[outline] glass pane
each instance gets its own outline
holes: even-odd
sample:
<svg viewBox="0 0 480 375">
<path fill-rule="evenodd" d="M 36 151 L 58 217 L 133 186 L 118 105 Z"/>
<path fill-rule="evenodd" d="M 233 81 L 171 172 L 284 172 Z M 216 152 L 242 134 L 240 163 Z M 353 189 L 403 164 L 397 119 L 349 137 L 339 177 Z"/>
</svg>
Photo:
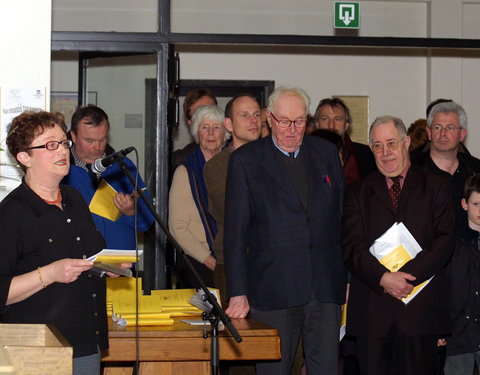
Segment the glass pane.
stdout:
<svg viewBox="0 0 480 375">
<path fill-rule="evenodd" d="M 109 142 L 115 150 L 119 150 L 133 145 L 139 152 L 139 170 L 145 181 L 145 134 L 148 129 L 155 129 L 156 124 L 146 124 L 145 117 L 146 79 L 152 79 L 156 81 L 156 55 L 141 55 L 121 57 L 92 59 L 88 60 L 87 81 L 88 103 L 98 105 L 108 114 L 111 126 Z M 52 59 L 51 111 L 58 110 L 65 114 L 67 125 L 70 124 L 71 117 L 77 105 L 78 77 L 78 54 L 71 52 L 53 52 Z M 134 153 L 128 156 L 134 161 Z"/>
<path fill-rule="evenodd" d="M 124 32 L 157 32 L 158 28 L 157 16 L 158 14 L 158 0 L 105 0 L 101 1 L 95 0 L 52 0 L 52 31 L 102 31 L 107 32 L 111 31 Z"/>
<path fill-rule="evenodd" d="M 144 170 L 145 162 L 144 156 L 145 152 L 145 133 L 147 125 L 155 128 L 156 124 L 145 124 L 145 97 L 146 87 L 145 82 L 148 78 L 156 80 L 156 55 L 144 55 L 140 56 L 133 56 L 109 58 L 90 59 L 87 74 L 87 92 L 96 94 L 96 104 L 103 109 L 109 115 L 110 129 L 109 142 L 116 151 L 133 145 L 138 150 L 140 159 L 138 164 L 141 175 L 145 178 Z M 133 153 L 129 157 L 135 162 Z"/>
</svg>

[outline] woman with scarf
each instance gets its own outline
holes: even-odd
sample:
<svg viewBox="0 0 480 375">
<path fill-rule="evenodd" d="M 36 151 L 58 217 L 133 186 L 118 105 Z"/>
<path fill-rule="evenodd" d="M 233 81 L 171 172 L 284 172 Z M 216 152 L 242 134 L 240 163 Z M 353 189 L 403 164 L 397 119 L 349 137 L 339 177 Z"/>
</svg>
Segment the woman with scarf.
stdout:
<svg viewBox="0 0 480 375">
<path fill-rule="evenodd" d="M 224 113 L 217 105 L 200 106 L 195 112 L 192 118 L 191 133 L 197 144 L 195 150 L 175 170 L 169 196 L 169 228 L 173 236 L 182 247 L 207 286 L 214 286 L 213 270 L 215 269 L 216 261 L 212 245 L 217 229 L 215 221 L 208 212 L 208 202 L 207 191 L 203 174 L 203 169 L 207 161 L 221 151 L 229 135 L 224 126 Z M 200 286 L 193 276 L 182 255 L 177 253 L 176 265 L 177 283 L 177 288 L 195 288 Z"/>
</svg>

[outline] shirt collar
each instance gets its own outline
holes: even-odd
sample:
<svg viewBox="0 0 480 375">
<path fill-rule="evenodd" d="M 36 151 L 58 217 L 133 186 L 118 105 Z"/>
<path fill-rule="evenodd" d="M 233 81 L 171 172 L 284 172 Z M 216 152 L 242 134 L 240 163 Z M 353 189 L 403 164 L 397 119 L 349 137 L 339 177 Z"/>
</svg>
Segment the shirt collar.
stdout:
<svg viewBox="0 0 480 375">
<path fill-rule="evenodd" d="M 290 156 L 290 153 L 285 151 L 277 144 L 274 136 L 272 134 L 272 140 L 276 148 L 281 151 L 284 155 L 289 156 Z M 294 151 L 294 158 L 296 158 L 298 156 L 300 149 L 301 148 L 299 148 Z"/>
<path fill-rule="evenodd" d="M 71 151 L 75 165 L 87 171 L 88 173 L 88 170 L 87 163 L 80 159 L 76 153 L 75 147 L 75 143 L 71 149 Z"/>
<path fill-rule="evenodd" d="M 411 166 L 411 162 L 409 160 L 404 170 L 399 174 L 399 176 L 403 177 L 399 180 L 401 188 L 403 188 L 403 185 L 405 181 L 406 176 Z M 390 177 L 385 177 L 386 179 L 388 188 L 390 188 L 393 184 L 393 182 Z"/>
</svg>

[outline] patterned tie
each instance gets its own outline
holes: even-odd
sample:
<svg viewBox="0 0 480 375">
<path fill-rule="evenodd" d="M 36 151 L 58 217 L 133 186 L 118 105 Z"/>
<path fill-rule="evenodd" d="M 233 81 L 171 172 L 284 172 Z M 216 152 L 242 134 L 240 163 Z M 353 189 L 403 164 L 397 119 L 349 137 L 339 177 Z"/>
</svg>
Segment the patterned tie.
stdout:
<svg viewBox="0 0 480 375">
<path fill-rule="evenodd" d="M 400 180 L 403 176 L 396 176 L 389 178 L 393 181 L 393 185 L 390 187 L 389 192 L 390 197 L 394 213 L 397 214 L 398 210 L 398 206 L 401 190 Z"/>
</svg>

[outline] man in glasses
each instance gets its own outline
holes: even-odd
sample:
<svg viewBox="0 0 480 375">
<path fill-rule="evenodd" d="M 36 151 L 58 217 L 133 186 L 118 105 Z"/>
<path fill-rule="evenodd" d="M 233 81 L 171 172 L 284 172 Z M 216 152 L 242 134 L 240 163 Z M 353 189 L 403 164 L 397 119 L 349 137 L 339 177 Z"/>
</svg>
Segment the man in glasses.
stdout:
<svg viewBox="0 0 480 375">
<path fill-rule="evenodd" d="M 456 229 L 462 231 L 467 228 L 467 218 L 466 211 L 462 210 L 461 203 L 465 181 L 472 175 L 480 173 L 480 160 L 472 156 L 463 143 L 467 135 L 467 127 L 468 123 L 466 113 L 462 106 L 454 102 L 445 100 L 433 106 L 427 116 L 427 132 L 429 140 L 424 146 L 421 146 L 411 152 L 412 163 L 423 168 L 423 169 L 449 178 L 452 184 L 453 194 L 453 199 L 456 210 Z"/>
<path fill-rule="evenodd" d="M 139 231 L 147 231 L 153 223 L 154 219 L 143 201 L 139 199 L 135 203 L 134 187 L 122 171 L 116 162 L 101 173 L 92 172 L 92 164 L 98 159 L 114 153 L 114 149 L 108 144 L 108 136 L 110 128 L 108 116 L 100 107 L 90 105 L 76 109 L 72 117 L 70 135 L 73 142 L 69 174 L 64 178 L 63 183 L 74 186 L 83 196 L 88 205 L 91 202 L 98 188 L 105 189 L 105 181 L 116 191 L 112 203 L 121 215 L 117 217 L 92 212 L 93 219 L 98 229 L 104 237 L 109 249 L 136 249 L 135 227 Z M 138 184 L 141 188 L 145 188 L 145 184 L 139 175 L 137 169 L 130 159 L 126 158 L 124 160 L 133 176 L 138 176 Z M 135 224 L 135 216 L 138 218 Z M 149 198 L 149 193 L 145 192 Z"/>
<path fill-rule="evenodd" d="M 340 225 L 344 186 L 343 173 L 335 146 L 329 142 L 315 137 L 304 137 L 310 100 L 307 94 L 301 89 L 278 88 L 269 97 L 267 119 L 272 132 L 270 136 L 244 145 L 230 155 L 226 189 L 224 246 L 229 306 L 226 312 L 231 318 L 244 318 L 250 312 L 252 318 L 277 328 L 281 339 L 281 361 L 257 363 L 257 374 L 290 374 L 299 338 L 302 337 L 308 374 L 338 374 L 338 343 L 340 306 L 345 302 L 346 277 L 340 246 Z"/>
<path fill-rule="evenodd" d="M 454 243 L 454 223 L 455 217 L 449 181 L 445 177 L 432 174 L 411 166 L 409 155 L 410 138 L 401 119 L 391 116 L 383 116 L 375 119 L 369 130 L 369 142 L 379 170 L 349 186 L 345 200 L 342 228 L 342 244 L 345 262 L 352 275 L 348 309 L 347 333 L 357 337 L 357 352 L 361 373 L 367 375 L 401 374 L 434 374 L 438 337 L 449 330 L 448 298 L 445 294 L 447 283 L 444 267 L 452 254 Z M 390 272 L 369 250 L 373 243 L 396 222 L 402 222 L 420 245 L 422 250 L 415 258 L 408 261 L 395 272 Z M 407 305 L 401 300 L 411 294 L 414 286 L 431 278 L 433 278 Z"/>
</svg>

